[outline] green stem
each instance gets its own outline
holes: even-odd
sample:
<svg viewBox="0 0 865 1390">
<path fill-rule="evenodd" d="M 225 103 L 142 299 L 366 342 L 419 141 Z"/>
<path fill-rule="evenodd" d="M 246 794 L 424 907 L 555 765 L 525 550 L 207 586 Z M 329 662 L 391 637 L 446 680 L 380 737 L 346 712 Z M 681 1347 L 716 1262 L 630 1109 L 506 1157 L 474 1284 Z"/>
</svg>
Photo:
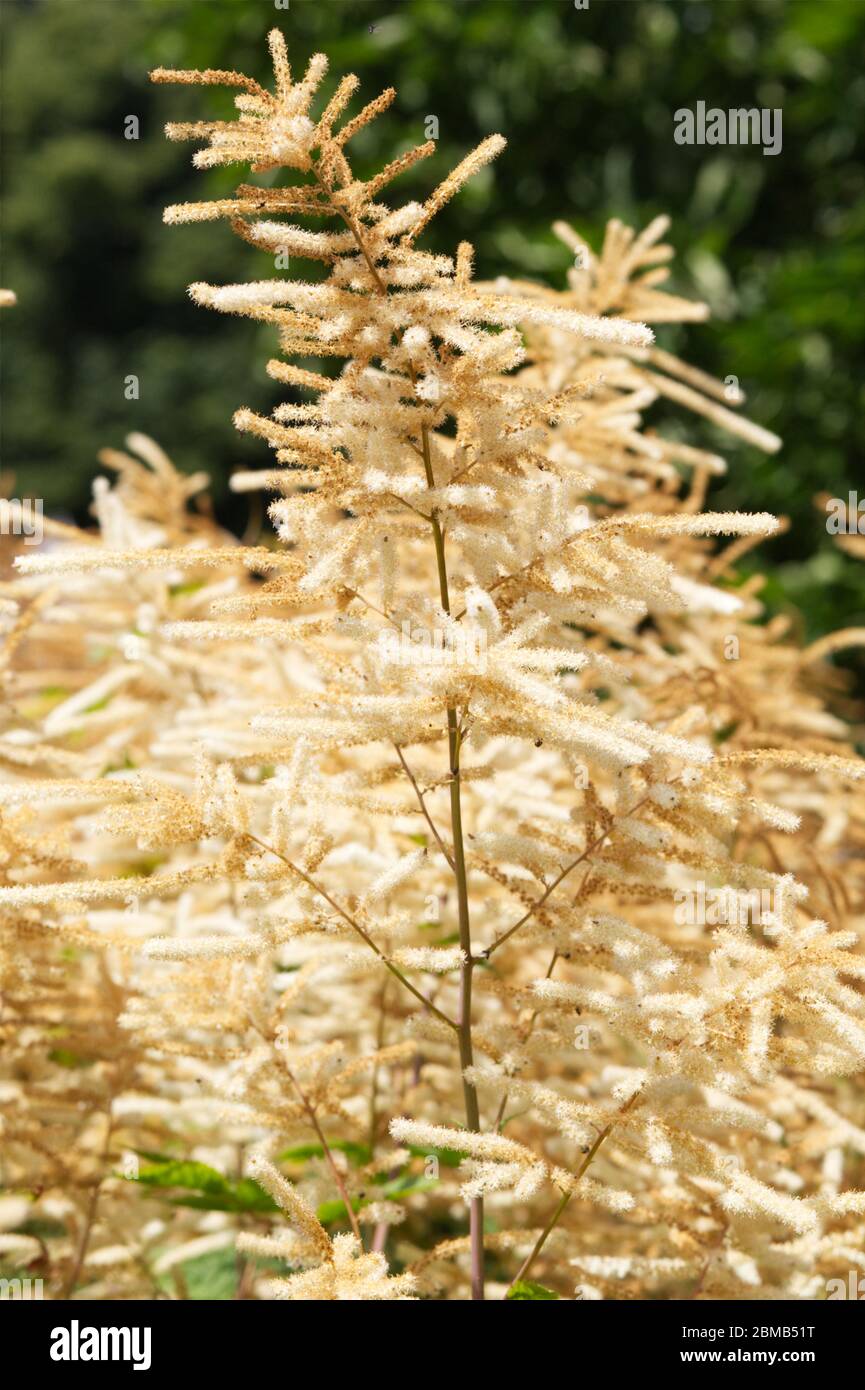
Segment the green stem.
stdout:
<svg viewBox="0 0 865 1390">
<path fill-rule="evenodd" d="M 456 708 L 449 704 L 447 713 L 450 783 L 450 800 L 454 871 L 457 885 L 459 941 L 462 953 L 458 1015 L 456 1025 L 466 1119 L 469 1130 L 480 1132 L 479 1106 L 476 1087 L 466 1079 L 465 1073 L 473 1064 L 472 1025 L 472 979 L 475 962 L 471 944 L 468 890 L 462 826 L 460 760 L 461 740 Z M 470 1209 L 471 1296 L 474 1301 L 484 1300 L 483 1197 L 471 1199 Z M 443 531 L 434 510 L 431 518 L 437 565 L 441 604 L 445 613 L 451 615 Z M 421 425 L 423 460 L 428 488 L 435 489 L 427 425 Z"/>
<path fill-rule="evenodd" d="M 568 1191 L 563 1194 L 531 1252 L 526 1258 L 508 1288 L 505 1296 L 506 1300 L 515 1286 L 524 1279 L 530 1268 L 541 1251 L 547 1239 L 560 1218 L 572 1197 L 572 1192 Z"/>
<path fill-rule="evenodd" d="M 517 1283 L 524 1279 L 573 1196 L 574 1188 L 564 1192 L 546 1225 L 530 1253 L 523 1262 L 505 1294 L 505 1300 Z M 575 1187 L 584 1175 L 601 1147 L 617 1123 L 630 1109 L 639 1094 L 637 1090 L 621 1108 L 615 1117 L 611 1119 L 599 1134 L 587 1153 L 575 1176 Z"/>
</svg>

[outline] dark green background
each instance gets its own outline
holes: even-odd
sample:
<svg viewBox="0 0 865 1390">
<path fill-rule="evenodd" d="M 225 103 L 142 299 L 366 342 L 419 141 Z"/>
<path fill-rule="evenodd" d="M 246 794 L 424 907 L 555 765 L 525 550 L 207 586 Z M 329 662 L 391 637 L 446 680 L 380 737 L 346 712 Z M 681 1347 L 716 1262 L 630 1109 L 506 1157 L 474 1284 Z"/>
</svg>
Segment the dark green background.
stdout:
<svg viewBox="0 0 865 1390">
<path fill-rule="evenodd" d="M 808 636 L 865 619 L 865 566 L 837 551 L 812 500 L 818 490 L 841 496 L 862 484 L 863 161 L 865 3 L 860 0 L 594 0 L 585 11 L 563 0 L 294 0 L 287 11 L 259 0 L 4 0 L 4 282 L 17 291 L 20 305 L 4 315 L 4 464 L 18 495 L 41 495 L 49 508 L 86 516 L 95 452 L 135 428 L 153 433 L 184 469 L 210 471 L 222 516 L 241 529 L 246 505 L 229 499 L 225 480 L 235 466 L 266 461 L 262 444 L 234 433 L 229 416 L 239 404 L 267 409 L 281 394 L 263 371 L 276 343 L 273 331 L 199 310 L 184 295 L 188 282 L 267 277 L 273 260 L 236 240 L 223 223 L 166 229 L 160 220 L 163 204 L 232 188 L 238 170 L 197 173 L 190 164 L 192 146 L 164 141 L 163 122 L 228 111 L 222 91 L 152 87 L 145 78 L 151 65 L 233 67 L 270 80 L 264 36 L 275 21 L 283 27 L 297 68 L 318 48 L 329 53 L 332 76 L 358 71 L 363 101 L 391 83 L 400 91 L 394 107 L 351 146 L 362 174 L 423 138 L 426 115 L 440 118 L 438 153 L 403 180 L 400 195 L 419 197 L 483 135 L 498 129 L 509 138 L 506 153 L 444 210 L 425 244 L 451 250 L 461 236 L 475 242 L 479 275 L 509 272 L 562 283 L 569 256 L 548 231 L 552 219 L 564 216 L 596 243 L 609 216 L 640 224 L 661 210 L 672 214 L 677 288 L 709 300 L 715 316 L 709 324 L 660 331 L 660 341 L 718 376 L 738 376 L 753 418 L 784 436 L 785 448 L 773 458 L 714 436 L 711 426 L 695 421 L 691 438 L 723 447 L 731 475 L 712 491 L 712 506 L 771 510 L 790 515 L 792 531 L 760 552 L 774 607 L 801 607 Z M 782 107 L 783 151 L 771 158 L 752 147 L 680 147 L 672 139 L 674 110 L 701 101 L 722 107 Z M 124 400 L 124 377 L 140 376 L 140 400 Z M 124 139 L 125 116 L 140 118 L 140 140 Z M 652 424 L 682 412 L 657 407 Z"/>
</svg>

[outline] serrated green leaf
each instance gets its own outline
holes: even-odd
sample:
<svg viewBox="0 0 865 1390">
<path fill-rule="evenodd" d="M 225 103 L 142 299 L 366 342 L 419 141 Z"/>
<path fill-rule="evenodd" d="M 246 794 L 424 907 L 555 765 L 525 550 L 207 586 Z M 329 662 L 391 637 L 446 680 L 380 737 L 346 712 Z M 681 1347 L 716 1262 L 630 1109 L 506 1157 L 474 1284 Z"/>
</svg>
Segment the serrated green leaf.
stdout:
<svg viewBox="0 0 865 1390">
<path fill-rule="evenodd" d="M 154 1163 L 140 1171 L 134 1181 L 159 1188 L 176 1187 L 215 1193 L 225 1191 L 229 1184 L 229 1179 L 215 1169 L 199 1161 L 167 1159 Z"/>
<path fill-rule="evenodd" d="M 139 1171 L 138 1175 L 126 1180 L 162 1191 L 178 1188 L 191 1192 L 192 1196 L 167 1198 L 173 1205 L 193 1207 L 197 1209 L 239 1212 L 274 1212 L 279 1209 L 269 1196 L 252 1180 L 247 1178 L 229 1179 L 208 1165 L 190 1160 L 168 1160 L 155 1163 Z"/>
<path fill-rule="evenodd" d="M 559 1300 L 559 1294 L 533 1281 L 517 1281 L 507 1294 L 507 1301 L 542 1301 Z"/>
<path fill-rule="evenodd" d="M 265 1193 L 256 1188 L 255 1192 L 234 1192 L 222 1194 L 206 1194 L 183 1197 L 166 1197 L 162 1200 L 173 1206 L 209 1211 L 219 1211 L 237 1213 L 271 1214 L 280 1210 Z"/>
</svg>

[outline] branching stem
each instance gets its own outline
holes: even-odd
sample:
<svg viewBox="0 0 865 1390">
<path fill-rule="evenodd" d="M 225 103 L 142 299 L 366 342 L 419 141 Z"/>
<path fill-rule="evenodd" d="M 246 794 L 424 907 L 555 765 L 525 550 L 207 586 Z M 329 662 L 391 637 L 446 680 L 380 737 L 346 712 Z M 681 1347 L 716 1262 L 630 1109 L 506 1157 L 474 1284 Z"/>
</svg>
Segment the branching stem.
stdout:
<svg viewBox="0 0 865 1390">
<path fill-rule="evenodd" d="M 404 987 L 428 1009 L 451 1029 L 456 1029 L 458 1025 L 428 1000 L 394 964 L 384 954 L 359 922 L 328 894 L 326 890 L 309 875 L 274 847 L 269 845 L 248 831 L 246 837 L 266 851 L 273 854 L 283 862 L 304 882 L 323 898 L 328 904 L 361 938 L 393 976 L 399 980 Z"/>
<path fill-rule="evenodd" d="M 74 1262 L 66 1282 L 64 1296 L 67 1300 L 71 1298 L 84 1266 L 105 1176 L 105 1166 L 109 1160 L 111 1144 L 114 1132 L 113 1093 L 109 1098 L 106 1120 L 106 1131 L 103 1145 L 100 1154 L 100 1170 L 96 1178 L 87 1206 L 83 1227 Z"/>
<path fill-rule="evenodd" d="M 517 1283 L 524 1280 L 571 1199 L 574 1192 L 573 1188 L 564 1192 L 532 1250 L 523 1262 L 505 1294 L 505 1300 Z M 617 1123 L 630 1109 L 640 1092 L 636 1091 L 601 1131 L 588 1151 L 575 1176 L 575 1186 L 581 1179 Z"/>
<path fill-rule="evenodd" d="M 404 770 L 416 794 L 422 812 L 441 852 L 451 869 L 455 872 L 455 866 L 454 861 L 443 842 L 426 806 L 424 795 L 419 786 L 406 761 L 399 745 L 394 744 L 395 749 Z"/>
<path fill-rule="evenodd" d="M 360 1227 L 341 1173 L 337 1165 L 320 1124 L 315 1110 L 280 1052 L 282 1064 L 291 1083 L 294 1088 L 321 1145 L 336 1186 L 345 1206 L 351 1228 L 358 1241 L 362 1240 Z"/>
<path fill-rule="evenodd" d="M 548 899 L 561 882 L 591 854 L 603 844 L 610 834 L 612 827 L 608 827 L 586 847 L 580 855 L 563 868 L 553 881 L 549 884 L 544 892 L 529 908 L 518 921 L 493 941 L 483 952 L 483 958 L 487 959 L 520 929 Z M 636 803 L 627 814 L 631 816 L 644 805 L 649 798 L 648 793 Z"/>
</svg>

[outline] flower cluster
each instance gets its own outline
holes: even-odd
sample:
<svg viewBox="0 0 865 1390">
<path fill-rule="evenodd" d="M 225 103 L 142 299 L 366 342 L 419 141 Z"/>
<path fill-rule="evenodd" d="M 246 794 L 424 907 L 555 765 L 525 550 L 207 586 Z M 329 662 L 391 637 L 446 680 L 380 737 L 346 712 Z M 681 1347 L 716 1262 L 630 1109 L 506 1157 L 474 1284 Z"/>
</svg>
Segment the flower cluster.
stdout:
<svg viewBox="0 0 865 1390">
<path fill-rule="evenodd" d="M 281 34 L 271 34 L 275 93 L 236 73 L 156 71 L 153 80 L 237 87 L 237 119 L 167 127 L 169 136 L 207 142 L 194 163 L 294 171 L 294 182 L 238 186 L 234 197 L 167 209 L 168 223 L 224 218 L 257 251 L 322 261 L 327 275 L 190 287 L 197 304 L 273 324 L 283 354 L 266 365 L 288 397 L 267 419 L 241 407 L 234 423 L 271 445 L 271 465 L 233 477 L 238 491 L 267 490 L 275 534 L 240 546 L 193 506 L 203 478 L 181 478 L 151 440 L 131 439 L 137 456 L 105 454 L 120 482 L 96 487 L 97 535 L 46 523 L 47 544 L 2 585 L 7 720 L 1 735 L 4 880 L 0 893 L 9 1186 L 53 1202 L 64 1233 L 47 1256 L 59 1288 L 183 1290 L 183 1263 L 208 1250 L 236 1247 L 246 1290 L 263 1299 L 499 1298 L 530 1270 L 566 1297 L 809 1298 L 848 1266 L 865 1230 L 865 1110 L 852 1082 L 865 1062 L 862 763 L 850 742 L 851 706 L 828 648 L 800 650 L 735 569 L 743 553 L 780 528 L 773 516 L 703 510 L 721 455 L 649 429 L 644 416 L 662 399 L 772 452 L 778 438 L 741 417 L 725 387 L 655 346 L 650 325 L 695 320 L 706 310 L 667 292 L 663 218 L 639 234 L 612 222 L 598 257 L 563 223 L 558 232 L 579 258 L 563 292 L 520 280 L 475 281 L 471 246 L 437 257 L 415 245 L 433 215 L 505 142 L 490 136 L 421 204 L 385 205 L 381 193 L 433 147 L 419 146 L 364 182 L 350 168 L 347 142 L 392 101 L 390 90 L 336 129 L 358 81 L 345 77 L 316 122 L 310 112 L 327 64 L 320 54 L 293 85 Z M 733 912 L 712 923 L 676 907 L 696 892 L 770 903 L 757 922 Z M 116 1171 L 124 1148 L 146 1155 L 136 1183 Z M 417 633 L 447 660 L 413 659 Z M 166 1219 L 161 1190 L 187 1193 Z"/>
</svg>

